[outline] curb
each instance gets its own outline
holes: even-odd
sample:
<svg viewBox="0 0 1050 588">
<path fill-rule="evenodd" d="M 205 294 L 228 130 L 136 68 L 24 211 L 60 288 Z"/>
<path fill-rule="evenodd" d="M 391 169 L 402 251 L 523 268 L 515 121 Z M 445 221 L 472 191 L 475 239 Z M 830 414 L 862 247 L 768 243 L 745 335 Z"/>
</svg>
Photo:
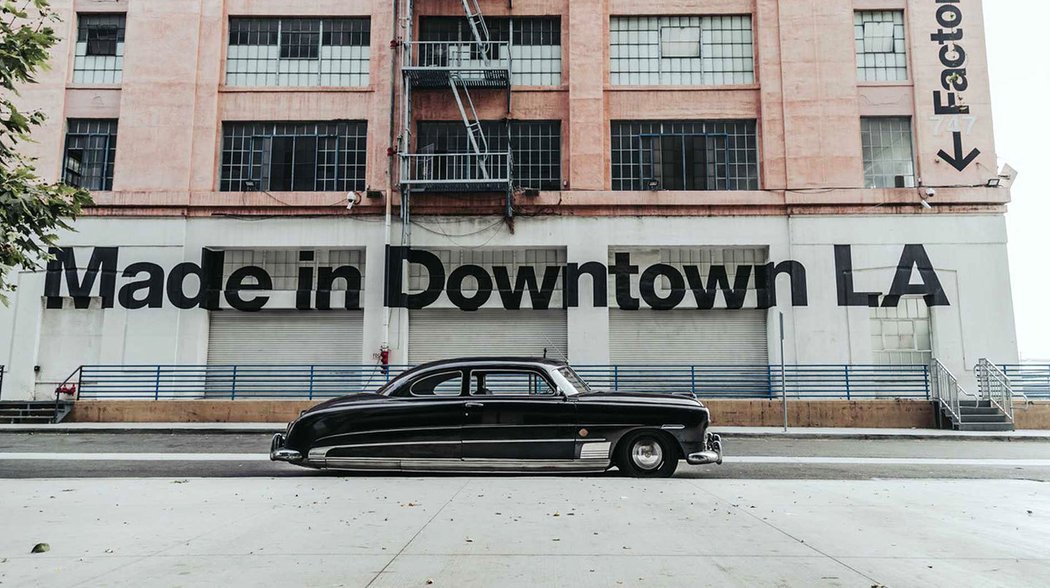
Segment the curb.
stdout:
<svg viewBox="0 0 1050 588">
<path fill-rule="evenodd" d="M 1050 431 L 1021 431 L 1013 433 L 985 432 L 963 432 L 928 430 L 907 430 L 893 429 L 882 431 L 871 429 L 858 430 L 840 429 L 836 430 L 822 429 L 809 430 L 795 429 L 787 432 L 773 428 L 766 429 L 721 427 L 712 427 L 711 431 L 721 434 L 728 440 L 752 440 L 771 439 L 794 440 L 924 440 L 1018 442 L 1039 442 L 1050 443 Z M 286 423 L 69 423 L 56 425 L 42 424 L 12 425 L 0 425 L 0 434 L 152 434 L 175 435 L 199 434 L 218 435 L 269 435 L 285 431 Z"/>
</svg>

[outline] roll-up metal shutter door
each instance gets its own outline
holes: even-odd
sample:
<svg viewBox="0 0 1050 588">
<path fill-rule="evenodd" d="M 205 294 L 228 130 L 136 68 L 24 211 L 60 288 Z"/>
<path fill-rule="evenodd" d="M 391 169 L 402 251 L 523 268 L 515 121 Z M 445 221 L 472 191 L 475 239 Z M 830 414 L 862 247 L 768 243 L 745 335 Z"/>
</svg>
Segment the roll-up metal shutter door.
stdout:
<svg viewBox="0 0 1050 588">
<path fill-rule="evenodd" d="M 691 365 L 705 364 L 738 365 L 765 365 L 768 360 L 766 321 L 767 310 L 716 310 L 704 311 L 688 310 L 656 311 L 650 310 L 628 311 L 610 309 L 610 355 L 612 364 L 668 364 Z"/>
<path fill-rule="evenodd" d="M 466 312 L 455 309 L 425 309 L 409 311 L 409 360 L 413 364 L 442 359 L 473 356 L 509 356 L 542 357 L 546 348 L 549 359 L 564 359 L 567 349 L 567 315 L 565 310 L 526 310 L 516 311 L 485 309 L 474 312 Z"/>
<path fill-rule="evenodd" d="M 210 313 L 208 363 L 215 365 L 358 365 L 362 363 L 362 335 L 363 313 L 340 311 L 309 312 L 293 311 L 268 311 L 249 313 L 228 310 Z"/>
</svg>

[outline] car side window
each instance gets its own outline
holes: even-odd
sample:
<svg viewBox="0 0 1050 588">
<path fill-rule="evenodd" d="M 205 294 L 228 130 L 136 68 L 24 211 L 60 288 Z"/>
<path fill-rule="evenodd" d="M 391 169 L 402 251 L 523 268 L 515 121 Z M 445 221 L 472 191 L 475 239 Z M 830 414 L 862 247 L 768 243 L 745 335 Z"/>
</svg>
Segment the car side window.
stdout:
<svg viewBox="0 0 1050 588">
<path fill-rule="evenodd" d="M 556 390 L 548 381 L 537 372 L 522 370 L 473 370 L 471 374 L 471 395 L 484 396 L 556 396 Z"/>
<path fill-rule="evenodd" d="M 453 371 L 449 372 L 444 372 L 423 377 L 410 385 L 409 389 L 412 396 L 460 396 L 462 392 L 462 372 L 458 371 Z"/>
</svg>

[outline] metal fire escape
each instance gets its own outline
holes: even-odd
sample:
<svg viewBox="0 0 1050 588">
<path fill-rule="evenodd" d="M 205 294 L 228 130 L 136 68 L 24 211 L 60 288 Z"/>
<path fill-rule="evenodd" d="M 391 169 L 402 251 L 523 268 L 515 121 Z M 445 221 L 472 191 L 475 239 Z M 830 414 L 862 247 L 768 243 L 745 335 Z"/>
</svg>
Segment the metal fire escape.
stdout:
<svg viewBox="0 0 1050 588">
<path fill-rule="evenodd" d="M 400 178 L 404 220 L 408 220 L 408 210 L 411 195 L 422 193 L 497 193 L 506 195 L 505 214 L 510 217 L 513 180 L 510 148 L 502 150 L 494 149 L 487 137 L 470 91 L 500 89 L 505 90 L 508 116 L 510 105 L 511 68 L 510 43 L 492 41 L 477 0 L 462 0 L 471 39 L 450 41 L 415 41 L 413 35 L 415 21 L 414 0 L 403 0 L 405 9 L 402 15 L 403 36 L 401 65 L 402 75 L 401 98 L 402 124 L 399 142 Z M 467 152 L 438 153 L 432 145 L 418 145 L 413 137 L 413 93 L 417 90 L 448 89 L 465 127 Z"/>
</svg>

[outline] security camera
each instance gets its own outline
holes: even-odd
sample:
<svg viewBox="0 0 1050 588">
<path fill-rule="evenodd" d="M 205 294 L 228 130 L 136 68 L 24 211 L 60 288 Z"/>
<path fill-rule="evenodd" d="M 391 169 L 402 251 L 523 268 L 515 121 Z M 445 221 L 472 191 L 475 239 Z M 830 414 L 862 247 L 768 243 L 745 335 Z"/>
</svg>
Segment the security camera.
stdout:
<svg viewBox="0 0 1050 588">
<path fill-rule="evenodd" d="M 347 205 L 346 209 L 349 211 L 357 204 L 361 202 L 361 195 L 355 191 L 351 191 L 347 193 Z"/>
<path fill-rule="evenodd" d="M 933 188 L 926 188 L 925 193 L 927 198 L 931 198 L 936 196 L 937 194 L 936 190 Z"/>
</svg>

